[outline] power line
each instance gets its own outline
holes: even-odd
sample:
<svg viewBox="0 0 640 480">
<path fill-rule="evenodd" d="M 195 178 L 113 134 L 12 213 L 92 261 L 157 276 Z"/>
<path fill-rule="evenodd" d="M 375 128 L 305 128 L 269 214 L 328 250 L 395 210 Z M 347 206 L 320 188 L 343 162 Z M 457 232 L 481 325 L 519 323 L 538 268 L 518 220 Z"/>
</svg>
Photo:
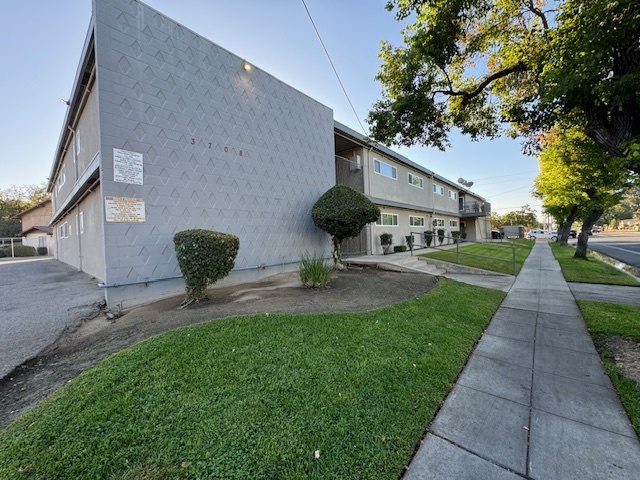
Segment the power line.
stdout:
<svg viewBox="0 0 640 480">
<path fill-rule="evenodd" d="M 504 175 L 489 177 L 481 178 L 479 179 L 475 179 L 475 181 L 480 181 L 490 179 L 498 178 L 515 176 L 520 175 L 535 173 L 539 173 L 536 171 L 529 171 L 525 172 L 522 172 Z"/>
<path fill-rule="evenodd" d="M 315 31 L 322 46 L 329 61 L 338 81 L 349 104 L 362 130 L 364 135 L 368 134 L 367 133 L 351 101 L 336 69 L 327 49 L 318 30 L 310 12 L 305 2 L 305 0 L 301 0 Z"/>
</svg>

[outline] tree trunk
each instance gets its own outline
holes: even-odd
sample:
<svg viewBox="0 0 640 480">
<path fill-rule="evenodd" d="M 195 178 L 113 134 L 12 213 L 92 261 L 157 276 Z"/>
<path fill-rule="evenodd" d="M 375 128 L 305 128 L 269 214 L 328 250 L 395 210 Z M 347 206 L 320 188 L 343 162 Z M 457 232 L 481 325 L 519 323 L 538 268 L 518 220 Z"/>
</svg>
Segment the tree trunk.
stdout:
<svg viewBox="0 0 640 480">
<path fill-rule="evenodd" d="M 338 270 L 343 270 L 344 268 L 341 257 L 341 240 L 335 237 L 332 238 L 333 246 L 333 252 L 334 268 Z"/>
<path fill-rule="evenodd" d="M 592 228 L 595 223 L 599 219 L 603 212 L 603 209 L 594 209 L 589 212 L 583 223 L 581 232 L 578 237 L 578 241 L 574 258 L 586 260 L 587 254 L 588 238 Z"/>
<path fill-rule="evenodd" d="M 574 205 L 571 212 L 565 221 L 560 224 L 558 230 L 558 242 L 560 246 L 567 246 L 571 227 L 577 215 L 578 208 L 577 205 Z"/>
</svg>

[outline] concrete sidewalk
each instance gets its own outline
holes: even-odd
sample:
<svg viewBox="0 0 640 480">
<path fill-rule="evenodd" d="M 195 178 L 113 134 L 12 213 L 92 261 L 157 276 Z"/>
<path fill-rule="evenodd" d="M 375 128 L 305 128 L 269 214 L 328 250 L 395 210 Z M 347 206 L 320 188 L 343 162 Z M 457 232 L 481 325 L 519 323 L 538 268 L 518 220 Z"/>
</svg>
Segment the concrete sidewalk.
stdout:
<svg viewBox="0 0 640 480">
<path fill-rule="evenodd" d="M 600 361 L 571 292 L 547 242 L 538 242 L 534 247 L 517 278 L 434 421 L 405 475 L 404 480 L 429 479 L 640 479 L 640 443 Z"/>
</svg>

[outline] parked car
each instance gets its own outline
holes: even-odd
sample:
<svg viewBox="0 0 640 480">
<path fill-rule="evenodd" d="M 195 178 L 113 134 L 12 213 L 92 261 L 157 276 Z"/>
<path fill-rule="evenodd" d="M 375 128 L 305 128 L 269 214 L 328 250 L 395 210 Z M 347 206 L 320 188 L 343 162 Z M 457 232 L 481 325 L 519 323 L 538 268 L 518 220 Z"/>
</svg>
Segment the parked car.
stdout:
<svg viewBox="0 0 640 480">
<path fill-rule="evenodd" d="M 577 236 L 577 231 L 575 230 L 570 230 L 569 235 L 569 237 L 574 238 L 578 237 Z"/>
<path fill-rule="evenodd" d="M 526 236 L 530 239 L 550 239 L 556 241 L 558 237 L 557 231 L 550 231 L 537 229 L 533 229 L 528 232 Z"/>
</svg>

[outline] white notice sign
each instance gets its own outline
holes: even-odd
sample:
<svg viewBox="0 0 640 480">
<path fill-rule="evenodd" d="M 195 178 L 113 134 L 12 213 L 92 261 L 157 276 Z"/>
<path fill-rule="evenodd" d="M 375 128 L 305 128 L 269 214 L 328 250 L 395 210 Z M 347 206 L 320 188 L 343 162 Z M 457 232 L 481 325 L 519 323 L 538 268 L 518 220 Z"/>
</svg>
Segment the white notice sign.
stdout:
<svg viewBox="0 0 640 480">
<path fill-rule="evenodd" d="M 113 153 L 114 179 L 115 182 L 143 185 L 143 154 L 114 148 Z"/>
<path fill-rule="evenodd" d="M 143 199 L 120 197 L 105 196 L 105 213 L 107 222 L 113 222 L 122 223 L 133 222 L 142 223 L 146 221 L 145 212 L 145 203 Z"/>
</svg>

